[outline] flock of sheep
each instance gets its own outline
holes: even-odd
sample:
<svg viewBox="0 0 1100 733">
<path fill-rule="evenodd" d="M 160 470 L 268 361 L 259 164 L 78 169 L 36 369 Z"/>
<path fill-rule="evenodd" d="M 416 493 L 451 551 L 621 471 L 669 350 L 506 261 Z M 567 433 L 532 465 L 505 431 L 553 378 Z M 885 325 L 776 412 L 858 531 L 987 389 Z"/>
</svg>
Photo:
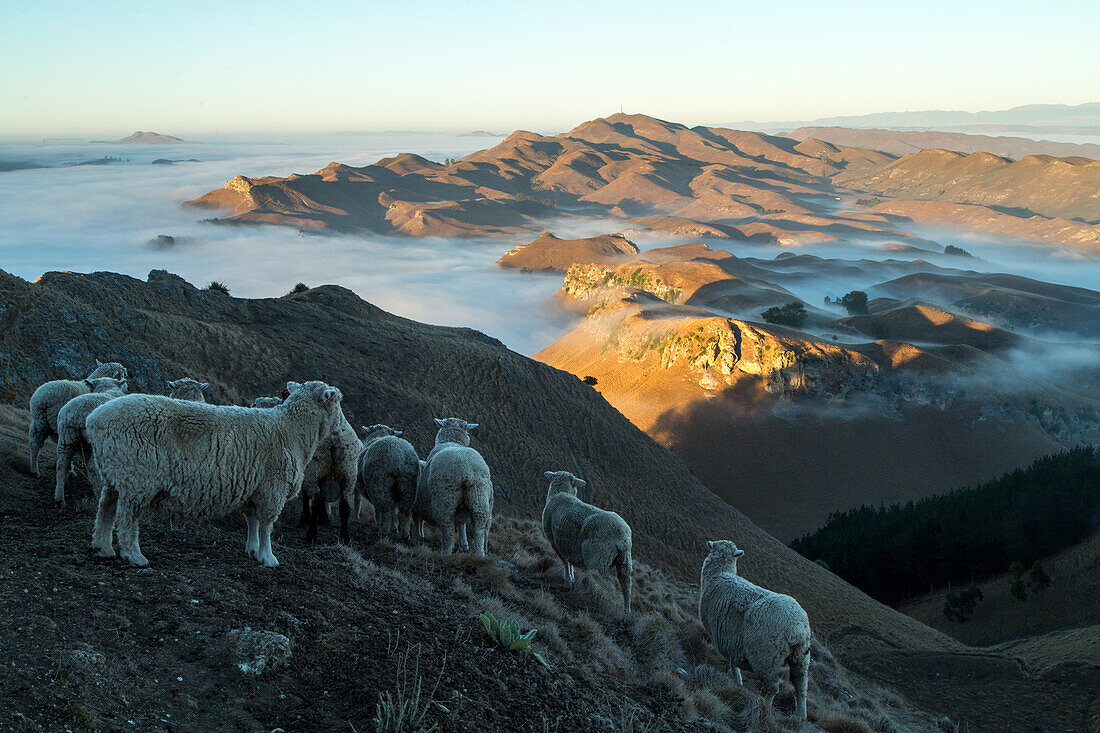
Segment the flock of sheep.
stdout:
<svg viewBox="0 0 1100 733">
<path fill-rule="evenodd" d="M 246 552 L 266 567 L 278 567 L 271 545 L 271 532 L 287 501 L 300 494 L 307 536 L 315 539 L 319 523 L 328 521 L 330 504 L 339 504 L 341 540 L 349 541 L 349 516 L 367 500 L 373 505 L 380 534 L 410 540 L 413 521 L 422 539 L 426 523 L 441 533 L 443 554 L 459 549 L 485 556 L 496 492 L 486 460 L 470 444 L 470 434 L 479 425 L 454 417 L 439 419 L 435 445 L 424 461 L 399 431 L 382 424 L 368 427 L 362 441 L 343 415 L 340 390 L 319 381 L 289 382 L 282 397 L 259 397 L 251 407 L 209 405 L 202 395 L 207 385 L 188 378 L 169 383 L 170 395 L 126 394 L 127 371 L 121 363 L 99 363 L 86 380 L 55 380 L 39 386 L 30 400 L 30 470 L 37 477 L 39 452 L 48 436 L 58 442 L 55 500 L 64 509 L 66 484 L 74 456 L 80 453 L 99 498 L 91 546 L 103 557 L 114 557 L 113 535 L 117 535 L 120 556 L 135 566 L 148 565 L 139 545 L 139 522 L 148 511 L 172 518 L 206 519 L 243 514 L 247 524 Z M 770 707 L 786 666 L 795 691 L 796 717 L 805 721 L 811 633 L 806 613 L 792 597 L 760 588 L 737 575 L 737 558 L 744 554 L 732 541 L 712 541 L 701 571 L 699 614 L 705 629 L 741 684 L 740 667 L 747 666 L 758 675 L 765 700 Z M 543 530 L 572 584 L 575 568 L 616 572 L 626 614 L 631 612 L 632 564 L 630 527 L 617 513 L 601 509 L 577 498 L 587 482 L 566 471 L 546 471 L 549 486 L 542 517 Z"/>
</svg>

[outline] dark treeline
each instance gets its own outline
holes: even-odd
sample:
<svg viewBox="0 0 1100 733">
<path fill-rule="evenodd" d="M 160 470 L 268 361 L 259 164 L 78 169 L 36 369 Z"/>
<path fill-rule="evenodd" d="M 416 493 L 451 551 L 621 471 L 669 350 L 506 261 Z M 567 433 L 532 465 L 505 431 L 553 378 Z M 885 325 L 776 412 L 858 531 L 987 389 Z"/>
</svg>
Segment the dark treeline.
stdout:
<svg viewBox="0 0 1100 733">
<path fill-rule="evenodd" d="M 1014 560 L 1028 565 L 1088 536 L 1096 523 L 1100 492 L 1100 462 L 1095 448 L 1083 447 L 1036 460 L 1033 464 L 975 487 L 959 489 L 902 506 L 868 507 L 834 513 L 822 528 L 793 542 L 790 546 L 808 559 L 821 561 L 833 572 L 880 601 L 893 604 L 949 583 L 969 583 L 1006 571 Z"/>
</svg>

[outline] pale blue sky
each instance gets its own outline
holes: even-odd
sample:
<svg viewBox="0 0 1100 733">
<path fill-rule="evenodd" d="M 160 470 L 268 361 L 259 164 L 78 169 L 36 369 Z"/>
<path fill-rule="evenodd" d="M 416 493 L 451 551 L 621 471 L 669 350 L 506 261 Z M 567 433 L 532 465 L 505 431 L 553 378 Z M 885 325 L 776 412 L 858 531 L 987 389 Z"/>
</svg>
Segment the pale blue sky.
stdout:
<svg viewBox="0 0 1100 733">
<path fill-rule="evenodd" d="M 121 2 L 0 0 L 0 135 L 122 135 L 138 129 L 185 135 L 261 132 L 411 129 L 561 130 L 620 108 L 693 124 L 742 120 L 809 119 L 827 115 L 922 109 L 1000 109 L 1023 104 L 1100 102 L 1100 2 L 818 2 L 771 0 L 752 2 L 522 2 L 301 2 L 222 0 Z"/>
</svg>

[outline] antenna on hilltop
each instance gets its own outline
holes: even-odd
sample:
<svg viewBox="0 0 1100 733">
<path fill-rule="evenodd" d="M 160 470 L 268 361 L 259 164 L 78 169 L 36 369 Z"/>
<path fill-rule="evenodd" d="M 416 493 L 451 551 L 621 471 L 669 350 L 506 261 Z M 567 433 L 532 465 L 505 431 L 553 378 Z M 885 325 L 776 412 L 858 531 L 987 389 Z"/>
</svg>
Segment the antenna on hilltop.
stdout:
<svg viewBox="0 0 1100 733">
<path fill-rule="evenodd" d="M 620 104 L 620 114 L 624 113 L 623 112 L 623 106 L 624 105 Z"/>
</svg>

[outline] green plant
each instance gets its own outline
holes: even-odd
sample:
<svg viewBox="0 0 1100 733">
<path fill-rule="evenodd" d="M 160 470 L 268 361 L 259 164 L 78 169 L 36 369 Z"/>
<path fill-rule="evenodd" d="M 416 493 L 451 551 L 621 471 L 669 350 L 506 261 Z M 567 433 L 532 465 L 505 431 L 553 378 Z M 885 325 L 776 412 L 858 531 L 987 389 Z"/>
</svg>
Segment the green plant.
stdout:
<svg viewBox="0 0 1100 733">
<path fill-rule="evenodd" d="M 849 314 L 866 314 L 868 311 L 868 297 L 866 292 L 858 290 L 852 290 L 841 298 L 839 302 Z"/>
<path fill-rule="evenodd" d="M 807 313 L 804 305 L 800 302 L 795 301 L 787 304 L 781 307 L 773 307 L 762 312 L 761 316 L 769 323 L 791 326 L 796 328 L 800 328 L 807 317 Z"/>
<path fill-rule="evenodd" d="M 943 608 L 943 613 L 948 619 L 957 623 L 963 623 L 972 615 L 978 602 L 984 600 L 984 596 L 978 586 L 972 585 L 967 589 L 948 593 Z"/>
<path fill-rule="evenodd" d="M 429 725 L 426 719 L 430 705 L 422 696 L 422 681 L 418 676 L 415 683 L 407 697 L 404 689 L 399 689 L 396 695 L 388 691 L 381 694 L 376 705 L 375 730 L 381 733 L 430 733 L 438 727 L 433 723 Z"/>
<path fill-rule="evenodd" d="M 870 198 L 861 198 L 856 200 L 855 205 L 863 207 L 872 207 L 882 203 L 882 200 L 875 197 Z"/>
<path fill-rule="evenodd" d="M 482 624 L 489 636 L 501 646 L 522 656 L 531 656 L 549 670 L 550 666 L 541 654 L 530 647 L 537 630 L 533 629 L 521 634 L 517 621 L 500 619 L 484 611 L 480 616 Z"/>
<path fill-rule="evenodd" d="M 308 286 L 301 282 L 299 282 L 294 286 L 288 294 L 294 294 L 306 292 L 310 289 Z"/>
<path fill-rule="evenodd" d="M 1035 590 L 1042 590 L 1049 587 L 1051 580 L 1049 575 L 1047 574 L 1040 561 L 1036 560 L 1032 566 L 1030 572 L 1030 583 Z"/>
<path fill-rule="evenodd" d="M 216 280 L 211 282 L 206 286 L 205 290 L 213 292 L 220 292 L 226 294 L 230 294 L 230 288 L 224 283 Z"/>
</svg>

